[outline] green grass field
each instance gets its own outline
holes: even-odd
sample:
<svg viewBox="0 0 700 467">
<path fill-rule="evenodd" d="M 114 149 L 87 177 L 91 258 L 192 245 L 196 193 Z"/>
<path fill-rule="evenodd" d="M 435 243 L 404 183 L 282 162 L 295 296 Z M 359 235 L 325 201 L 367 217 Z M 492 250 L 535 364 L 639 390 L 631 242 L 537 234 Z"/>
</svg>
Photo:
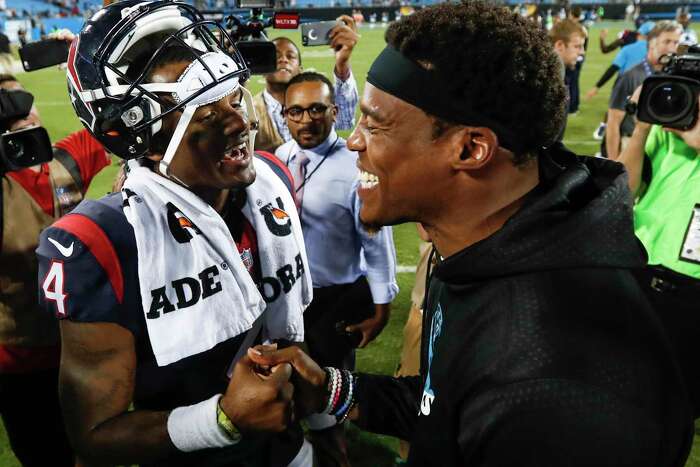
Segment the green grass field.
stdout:
<svg viewBox="0 0 700 467">
<path fill-rule="evenodd" d="M 80 128 L 80 124 L 75 117 L 67 97 L 65 74 L 55 69 L 50 69 L 20 75 L 19 79 L 34 95 L 44 123 L 54 141 Z M 360 370 L 385 374 L 392 374 L 399 359 L 402 337 L 402 329 L 410 304 L 409 298 L 414 279 L 414 273 L 400 273 L 398 279 L 401 291 L 393 305 L 392 317 L 384 332 L 366 349 L 358 352 L 358 366 Z M 581 154 L 591 155 L 598 151 L 599 142 L 592 140 L 592 133 L 602 118 L 606 108 L 611 86 L 611 82 L 591 101 L 582 102 L 578 114 L 570 116 L 564 141 L 571 148 Z M 398 443 L 395 439 L 362 433 L 355 429 L 350 430 L 352 464 L 358 467 L 383 467 L 393 466 Z M 598 35 L 601 27 L 608 27 L 612 34 L 627 26 L 622 23 L 609 23 L 592 28 L 589 50 L 582 72 L 581 81 L 581 95 L 585 93 L 609 65 L 614 55 L 601 55 L 598 46 Z M 384 48 L 383 28 L 371 29 L 363 27 L 361 39 L 353 54 L 352 65 L 361 91 L 364 86 L 364 79 L 372 59 Z M 413 225 L 403 225 L 393 229 L 399 265 L 415 265 L 418 257 L 417 245 L 418 241 Z M 303 49 L 302 54 L 304 67 L 330 74 L 333 66 L 333 53 L 323 47 Z M 106 169 L 94 180 L 88 196 L 98 197 L 108 192 L 116 169 L 113 165 Z M 10 449 L 3 429 L 0 423 L 0 467 L 14 467 L 19 465 Z M 700 467 L 700 450 L 694 449 L 687 466 Z M 258 92 L 264 83 L 261 77 L 254 77 L 250 86 L 251 91 Z M 300 43 L 299 32 L 294 31 L 288 36 Z M 47 433 L 40 433 L 37 439 L 37 448 L 41 449 L 40 438 Z M 695 446 L 700 446 L 697 436 Z"/>
</svg>

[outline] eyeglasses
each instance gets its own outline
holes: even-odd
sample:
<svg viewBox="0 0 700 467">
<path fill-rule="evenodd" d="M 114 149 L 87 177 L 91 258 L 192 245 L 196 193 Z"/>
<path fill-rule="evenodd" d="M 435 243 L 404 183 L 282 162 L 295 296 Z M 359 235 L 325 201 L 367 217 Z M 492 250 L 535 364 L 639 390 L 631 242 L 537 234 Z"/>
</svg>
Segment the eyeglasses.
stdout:
<svg viewBox="0 0 700 467">
<path fill-rule="evenodd" d="M 300 122 L 303 118 L 304 113 L 308 111 L 309 117 L 313 120 L 319 120 L 323 118 L 329 108 L 334 106 L 327 106 L 323 104 L 319 104 L 317 103 L 305 108 L 294 106 L 283 110 L 283 115 L 288 118 L 292 121 L 296 122 Z"/>
</svg>

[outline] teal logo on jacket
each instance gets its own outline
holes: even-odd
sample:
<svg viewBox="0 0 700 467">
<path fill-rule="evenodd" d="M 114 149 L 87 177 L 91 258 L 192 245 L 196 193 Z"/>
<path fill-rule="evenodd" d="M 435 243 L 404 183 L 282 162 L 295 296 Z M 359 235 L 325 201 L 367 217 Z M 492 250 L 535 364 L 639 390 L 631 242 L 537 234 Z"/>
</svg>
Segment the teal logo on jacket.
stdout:
<svg viewBox="0 0 700 467">
<path fill-rule="evenodd" d="M 428 368 L 421 403 L 419 415 L 429 415 L 431 410 L 431 406 L 435 398 L 435 394 L 431 384 L 431 372 L 432 362 L 435 351 L 435 344 L 441 332 L 443 321 L 442 309 L 440 304 L 438 304 L 435 313 L 432 318 L 428 346 Z"/>
</svg>

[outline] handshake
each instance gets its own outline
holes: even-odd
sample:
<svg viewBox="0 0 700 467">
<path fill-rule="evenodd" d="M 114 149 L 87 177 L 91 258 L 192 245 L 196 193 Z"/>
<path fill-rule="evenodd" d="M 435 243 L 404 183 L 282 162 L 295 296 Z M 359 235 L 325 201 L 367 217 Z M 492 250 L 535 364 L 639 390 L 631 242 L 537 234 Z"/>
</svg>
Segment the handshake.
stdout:
<svg viewBox="0 0 700 467">
<path fill-rule="evenodd" d="M 241 433 L 252 432 L 278 432 L 286 430 L 292 423 L 312 414 L 322 413 L 334 415 L 340 423 L 350 416 L 353 408 L 354 376 L 348 371 L 331 368 L 323 369 L 299 347 L 294 345 L 279 350 L 276 345 L 262 345 L 251 348 L 235 365 L 227 390 L 220 400 L 220 407 Z"/>
</svg>

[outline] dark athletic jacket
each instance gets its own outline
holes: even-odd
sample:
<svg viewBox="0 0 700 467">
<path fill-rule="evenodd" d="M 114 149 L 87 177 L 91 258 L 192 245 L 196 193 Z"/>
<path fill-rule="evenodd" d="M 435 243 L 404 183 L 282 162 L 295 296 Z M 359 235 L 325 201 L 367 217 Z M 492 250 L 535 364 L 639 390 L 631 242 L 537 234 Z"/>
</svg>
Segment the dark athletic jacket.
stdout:
<svg viewBox="0 0 700 467">
<path fill-rule="evenodd" d="M 437 264 L 431 280 L 423 321 L 421 377 L 397 379 L 359 374 L 358 400 L 361 414 L 358 424 L 368 430 L 397 436 L 411 441 L 409 466 L 421 466 L 652 467 L 683 466 L 692 439 L 692 424 L 684 390 L 657 319 L 628 270 L 645 265 L 646 255 L 633 233 L 631 199 L 621 164 L 576 156 L 559 148 L 540 161 L 541 184 L 529 194 L 522 208 L 498 232 Z"/>
</svg>

